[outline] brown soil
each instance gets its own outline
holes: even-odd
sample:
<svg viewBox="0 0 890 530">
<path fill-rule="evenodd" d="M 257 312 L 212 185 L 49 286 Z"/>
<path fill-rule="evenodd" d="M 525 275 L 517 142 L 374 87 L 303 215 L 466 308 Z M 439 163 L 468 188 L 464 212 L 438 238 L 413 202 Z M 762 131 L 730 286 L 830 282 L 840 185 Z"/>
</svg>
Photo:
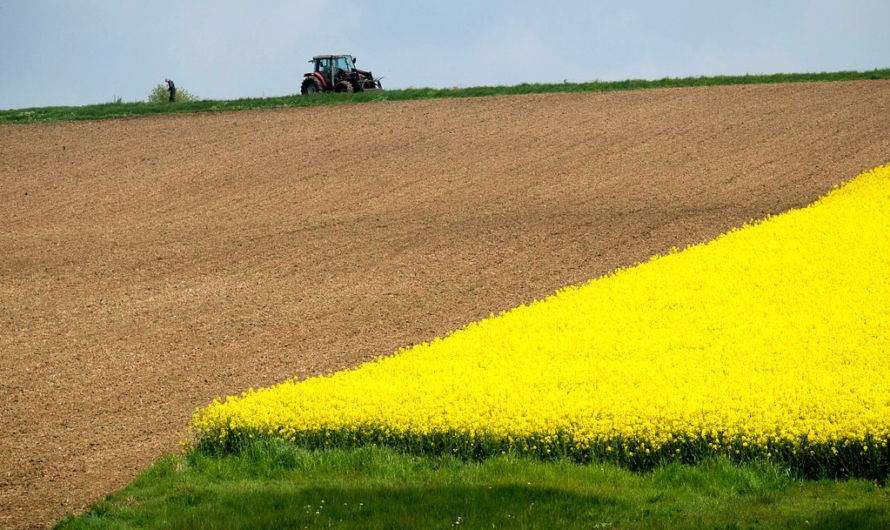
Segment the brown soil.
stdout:
<svg viewBox="0 0 890 530">
<path fill-rule="evenodd" d="M 666 251 L 709 239 L 747 221 L 808 204 L 840 182 L 890 160 L 890 81 L 657 90 L 603 94 L 521 96 L 175 116 L 96 122 L 0 126 L 0 516 L 0 527 L 41 528 L 121 487 L 165 452 L 175 451 L 194 410 L 218 396 L 347 367 L 448 332 L 467 323 Z"/>
</svg>

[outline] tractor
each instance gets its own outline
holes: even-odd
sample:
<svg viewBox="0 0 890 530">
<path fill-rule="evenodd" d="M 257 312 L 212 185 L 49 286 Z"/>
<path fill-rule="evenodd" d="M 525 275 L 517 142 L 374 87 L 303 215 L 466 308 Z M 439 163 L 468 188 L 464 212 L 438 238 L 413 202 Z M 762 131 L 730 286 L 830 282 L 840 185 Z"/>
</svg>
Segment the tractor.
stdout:
<svg viewBox="0 0 890 530">
<path fill-rule="evenodd" d="M 349 93 L 383 89 L 379 78 L 375 79 L 371 72 L 355 69 L 356 58 L 349 55 L 320 55 L 312 58 L 309 62 L 314 64 L 313 72 L 304 74 L 301 90 L 301 94 L 306 95 L 321 92 L 328 92 Z"/>
</svg>

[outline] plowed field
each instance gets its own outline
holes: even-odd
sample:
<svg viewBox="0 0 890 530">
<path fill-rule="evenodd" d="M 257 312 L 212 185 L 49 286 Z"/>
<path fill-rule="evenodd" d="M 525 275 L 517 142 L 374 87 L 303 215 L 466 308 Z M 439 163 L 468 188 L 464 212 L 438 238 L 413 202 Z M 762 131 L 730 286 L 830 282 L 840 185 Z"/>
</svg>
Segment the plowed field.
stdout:
<svg viewBox="0 0 890 530">
<path fill-rule="evenodd" d="M 803 206 L 866 169 L 890 162 L 890 81 L 655 90 L 599 94 L 522 96 L 359 105 L 0 127 L 0 527 L 41 528 L 119 488 L 165 452 L 175 451 L 194 410 L 219 396 L 348 367 L 460 327 L 469 322 L 678 247 L 707 240 L 749 220 Z"/>
</svg>

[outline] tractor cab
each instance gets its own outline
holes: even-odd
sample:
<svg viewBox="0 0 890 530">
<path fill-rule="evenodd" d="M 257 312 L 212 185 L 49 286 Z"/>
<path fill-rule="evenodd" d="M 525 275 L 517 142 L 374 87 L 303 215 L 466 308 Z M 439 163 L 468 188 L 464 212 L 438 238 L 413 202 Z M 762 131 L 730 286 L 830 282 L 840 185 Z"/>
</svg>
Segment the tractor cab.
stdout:
<svg viewBox="0 0 890 530">
<path fill-rule="evenodd" d="M 301 89 L 302 94 L 310 94 L 318 92 L 358 92 L 383 88 L 379 79 L 374 78 L 371 72 L 359 70 L 355 68 L 356 59 L 350 55 L 321 55 L 313 57 L 310 62 L 314 64 L 312 72 L 305 74 Z"/>
<path fill-rule="evenodd" d="M 335 84 L 334 78 L 332 78 L 332 72 L 335 77 L 339 77 L 342 72 L 352 72 L 355 68 L 355 61 L 351 56 L 347 55 L 341 56 L 320 56 L 313 59 L 315 66 L 314 71 L 320 73 L 330 83 Z"/>
</svg>

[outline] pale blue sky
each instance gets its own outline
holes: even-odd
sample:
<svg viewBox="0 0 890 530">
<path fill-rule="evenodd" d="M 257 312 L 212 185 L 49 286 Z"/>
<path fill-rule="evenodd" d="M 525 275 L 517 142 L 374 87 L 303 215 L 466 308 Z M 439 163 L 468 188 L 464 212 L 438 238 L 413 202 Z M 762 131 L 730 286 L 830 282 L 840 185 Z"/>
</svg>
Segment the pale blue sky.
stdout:
<svg viewBox="0 0 890 530">
<path fill-rule="evenodd" d="M 403 2 L 394 0 L 153 0 L 0 0 L 0 109 L 104 103 L 118 97 L 126 101 L 144 101 L 152 88 L 170 76 L 180 87 L 207 100 L 297 94 L 311 55 L 346 52 L 359 57 L 358 66 L 382 77 L 385 88 L 503 85 L 540 82 L 641 79 L 672 77 L 864 70 L 890 67 L 890 0 L 674 0 L 551 1 L 531 0 L 464 0 Z"/>
</svg>

